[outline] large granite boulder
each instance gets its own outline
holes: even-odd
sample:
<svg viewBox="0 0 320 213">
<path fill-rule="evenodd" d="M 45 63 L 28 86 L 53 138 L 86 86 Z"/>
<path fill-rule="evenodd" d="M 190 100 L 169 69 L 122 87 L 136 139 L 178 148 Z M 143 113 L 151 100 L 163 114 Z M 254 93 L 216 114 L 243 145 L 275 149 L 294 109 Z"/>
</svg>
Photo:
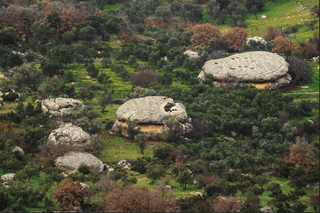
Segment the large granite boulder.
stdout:
<svg viewBox="0 0 320 213">
<path fill-rule="evenodd" d="M 118 108 L 116 113 L 117 119 L 112 128 L 112 132 L 120 132 L 120 126 L 126 126 L 125 122 L 128 120 L 137 121 L 140 128 L 143 133 L 147 133 L 151 137 L 156 137 L 158 136 L 165 137 L 166 133 L 166 127 L 165 122 L 173 117 L 181 123 L 183 127 L 185 133 L 192 131 L 191 118 L 188 117 L 185 106 L 180 103 L 174 103 L 173 99 L 163 96 L 147 96 L 147 97 L 132 99 L 126 102 Z"/>
<path fill-rule="evenodd" d="M 288 64 L 285 59 L 277 54 L 268 52 L 260 51 L 255 51 L 253 52 L 249 52 L 238 54 L 233 55 L 225 58 L 219 59 L 210 60 L 205 63 L 198 77 L 201 83 L 206 79 L 205 75 L 212 75 L 214 79 L 214 83 L 220 85 L 225 83 L 225 82 L 229 83 L 244 82 L 242 83 L 260 84 L 264 85 L 262 89 L 276 89 L 280 87 L 286 86 L 291 82 L 291 77 L 288 73 Z"/>
<path fill-rule="evenodd" d="M 260 42 L 265 45 L 267 45 L 267 41 L 266 41 L 261 37 L 260 37 L 254 36 L 256 37 L 248 38 L 247 39 L 246 44 L 248 45 L 251 40 L 258 42 Z"/>
<path fill-rule="evenodd" d="M 43 113 L 48 112 L 55 116 L 64 118 L 70 116 L 74 110 L 74 108 L 76 108 L 81 109 L 84 105 L 84 103 L 78 100 L 76 100 L 72 98 L 50 98 L 41 101 L 41 105 L 42 111 Z"/>
<path fill-rule="evenodd" d="M 63 156 L 58 157 L 55 161 L 55 165 L 63 171 L 68 173 L 72 173 L 77 171 L 80 165 L 83 164 L 90 166 L 91 166 L 97 170 L 97 172 L 102 172 L 104 168 L 104 166 L 103 162 L 93 155 L 85 152 L 78 152 L 72 151 L 67 153 Z"/>
<path fill-rule="evenodd" d="M 47 143 L 50 144 L 56 145 L 61 144 L 70 144 L 74 146 L 80 146 L 78 147 L 90 145 L 91 141 L 91 137 L 87 132 L 83 131 L 81 127 L 76 126 L 71 123 L 66 124 L 62 123 L 59 128 L 52 131 L 49 136 L 48 139 Z"/>
<path fill-rule="evenodd" d="M 189 50 L 186 51 L 182 54 L 188 55 L 188 58 L 191 60 L 196 60 L 201 57 L 199 55 L 197 52 Z"/>
</svg>

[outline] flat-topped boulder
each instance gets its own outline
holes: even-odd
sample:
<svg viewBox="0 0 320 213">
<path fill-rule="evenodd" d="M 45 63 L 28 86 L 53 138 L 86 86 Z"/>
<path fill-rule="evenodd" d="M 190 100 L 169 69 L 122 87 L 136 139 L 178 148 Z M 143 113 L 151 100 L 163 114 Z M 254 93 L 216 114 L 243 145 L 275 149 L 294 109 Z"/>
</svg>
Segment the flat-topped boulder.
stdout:
<svg viewBox="0 0 320 213">
<path fill-rule="evenodd" d="M 50 144 L 56 145 L 61 144 L 70 144 L 74 146 L 83 146 L 90 145 L 91 141 L 91 136 L 80 127 L 76 126 L 71 123 L 66 124 L 62 123 L 59 128 L 52 131 L 49 136 L 48 139 L 47 143 Z"/>
<path fill-rule="evenodd" d="M 174 103 L 174 99 L 163 96 L 147 96 L 147 97 L 131 99 L 129 100 L 119 107 L 116 113 L 117 119 L 115 123 L 112 128 L 112 132 L 118 132 L 121 126 L 126 126 L 125 122 L 130 119 L 130 120 L 138 122 L 138 127 L 140 127 L 143 132 L 148 132 L 149 136 L 154 136 L 158 134 L 165 134 L 165 122 L 169 120 L 172 116 L 181 123 L 186 133 L 192 131 L 191 119 L 187 115 L 185 106 L 180 103 Z"/>
<path fill-rule="evenodd" d="M 163 96 L 148 96 L 146 97 L 131 99 L 126 102 L 117 109 L 116 115 L 119 121 L 126 121 L 129 119 L 137 122 L 141 124 L 164 124 L 171 116 L 175 116 L 182 123 L 187 121 L 188 117 L 186 111 L 186 109 L 184 105 L 180 103 L 174 103 L 173 99 Z"/>
<path fill-rule="evenodd" d="M 60 117 L 67 117 L 71 115 L 75 108 L 81 109 L 84 105 L 84 103 L 78 100 L 76 100 L 72 98 L 50 98 L 41 101 L 41 105 L 42 111 L 43 113 L 48 112 L 55 116 Z"/>
<path fill-rule="evenodd" d="M 266 87 L 262 89 L 275 89 L 281 87 L 286 86 L 290 83 L 291 77 L 288 73 L 288 64 L 285 59 L 277 54 L 263 51 L 255 51 L 238 54 L 235 54 L 225 58 L 219 59 L 210 60 L 205 63 L 198 77 L 201 83 L 206 79 L 205 75 L 212 75 L 214 79 L 215 83 L 224 82 L 232 83 L 239 82 L 256 84 L 257 83 L 271 83 L 267 85 L 269 85 L 273 82 L 282 82 L 273 84 L 272 88 L 270 87 L 268 88 Z"/>
<path fill-rule="evenodd" d="M 266 41 L 261 37 L 254 36 L 256 37 L 248 38 L 247 39 L 246 44 L 248 45 L 250 41 L 260 42 L 265 45 L 267 45 L 267 41 Z"/>
<path fill-rule="evenodd" d="M 68 173 L 72 173 L 77 171 L 80 165 L 83 164 L 87 165 L 91 167 L 91 166 L 97 170 L 97 172 L 102 172 L 104 168 L 104 166 L 103 162 L 93 155 L 85 152 L 78 152 L 72 151 L 67 153 L 63 156 L 58 157 L 55 161 L 55 165 L 63 171 Z"/>
<path fill-rule="evenodd" d="M 198 52 L 193 51 L 189 50 L 186 51 L 182 54 L 188 55 L 188 58 L 191 60 L 196 60 L 201 57 L 199 56 Z"/>
</svg>

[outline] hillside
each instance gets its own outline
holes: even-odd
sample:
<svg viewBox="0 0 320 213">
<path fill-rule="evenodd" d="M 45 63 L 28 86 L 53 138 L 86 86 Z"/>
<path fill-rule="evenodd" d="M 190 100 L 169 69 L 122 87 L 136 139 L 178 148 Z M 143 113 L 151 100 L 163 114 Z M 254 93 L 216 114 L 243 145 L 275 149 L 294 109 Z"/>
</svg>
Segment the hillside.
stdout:
<svg viewBox="0 0 320 213">
<path fill-rule="evenodd" d="M 80 208 L 84 212 L 154 212 L 264 212 L 270 209 L 275 212 L 319 212 L 319 0 L 141 0 L 104 0 L 77 1 L 63 0 L 33 1 L 0 0 L 0 212 L 42 212 L 65 211 Z M 246 40 L 256 36 L 262 37 L 258 42 Z"/>
</svg>

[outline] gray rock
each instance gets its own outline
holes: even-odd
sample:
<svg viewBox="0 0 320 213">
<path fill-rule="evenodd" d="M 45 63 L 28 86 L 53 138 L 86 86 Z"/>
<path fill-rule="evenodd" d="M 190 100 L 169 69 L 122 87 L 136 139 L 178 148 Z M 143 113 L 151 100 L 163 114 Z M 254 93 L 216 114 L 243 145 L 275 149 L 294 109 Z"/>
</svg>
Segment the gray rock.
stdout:
<svg viewBox="0 0 320 213">
<path fill-rule="evenodd" d="M 137 121 L 141 129 L 142 133 L 148 134 L 149 137 L 156 138 L 163 138 L 167 133 L 167 128 L 165 122 L 172 117 L 174 117 L 182 124 L 184 132 L 185 133 L 191 132 L 193 128 L 191 122 L 186 112 L 186 109 L 184 105 L 180 103 L 174 103 L 173 99 L 163 96 L 147 96 L 147 97 L 132 99 L 129 100 L 119 107 L 116 113 L 117 119 L 112 128 L 112 133 L 120 133 L 122 125 L 126 126 L 125 122 L 128 120 Z"/>
<path fill-rule="evenodd" d="M 241 82 L 260 82 L 273 81 L 287 74 L 288 70 L 288 64 L 284 58 L 274 53 L 267 52 L 261 51 L 256 51 L 252 52 L 248 52 L 239 54 L 232 55 L 228 57 L 220 59 L 216 59 L 207 61 L 204 65 L 201 72 L 198 77 L 200 81 L 203 81 L 205 74 L 209 74 L 213 76 L 215 80 L 221 81 L 225 81 L 232 79 Z"/>
<path fill-rule="evenodd" d="M 261 37 L 254 36 L 256 37 L 248 38 L 247 39 L 246 44 L 248 45 L 251 40 L 258 42 L 261 42 L 262 44 L 267 45 L 267 42 Z"/>
<path fill-rule="evenodd" d="M 214 86 L 222 85 L 226 83 L 234 83 L 238 82 L 251 83 L 268 83 L 265 89 L 275 89 L 289 84 L 291 80 L 291 76 L 287 74 L 288 70 L 288 64 L 284 58 L 274 53 L 267 52 L 261 51 L 256 51 L 252 52 L 249 52 L 238 54 L 233 55 L 225 58 L 219 59 L 210 60 L 205 63 L 198 77 L 201 83 L 205 80 L 205 75 L 212 75 L 217 85 Z"/>
<path fill-rule="evenodd" d="M 173 98 L 168 98 L 164 96 L 148 96 L 141 98 L 131 99 L 119 107 L 116 113 L 117 119 L 120 121 L 126 121 L 129 119 L 133 121 L 136 121 L 140 124 L 164 124 L 171 116 L 175 116 L 181 122 L 185 122 L 188 118 L 185 107 L 180 103 L 174 103 Z"/>
<path fill-rule="evenodd" d="M 266 85 L 265 88 L 266 89 L 272 90 L 288 86 L 290 83 L 292 79 L 292 77 L 287 73 L 284 77 L 272 82 L 271 83 L 270 85 Z"/>
<path fill-rule="evenodd" d="M 188 58 L 191 60 L 196 60 L 201 57 L 199 55 L 197 52 L 189 50 L 186 51 L 182 54 L 188 55 Z"/>
<path fill-rule="evenodd" d="M 88 188 L 89 189 L 90 188 L 87 184 L 80 182 L 81 187 L 82 185 L 82 191 L 84 188 Z M 74 184 L 76 183 L 75 181 Z"/>
<path fill-rule="evenodd" d="M 266 207 L 260 208 L 261 213 L 262 212 L 273 212 L 271 207 L 267 206 L 264 206 Z"/>
<path fill-rule="evenodd" d="M 127 170 L 131 170 L 131 164 L 126 160 L 122 160 L 118 162 L 118 165 L 122 167 L 123 169 Z"/>
<path fill-rule="evenodd" d="M 63 156 L 58 157 L 55 161 L 55 165 L 63 171 L 70 173 L 76 172 L 81 164 L 85 164 L 86 165 L 91 166 L 96 169 L 97 169 L 97 172 L 102 172 L 104 168 L 104 165 L 101 160 L 91 154 L 84 152 L 76 152 L 72 151 L 67 153 Z"/>
<path fill-rule="evenodd" d="M 66 124 L 62 123 L 59 128 L 52 131 L 48 138 L 48 144 L 58 145 L 59 144 L 70 144 L 70 142 L 72 146 L 85 146 L 90 145 L 91 141 L 91 137 L 87 132 L 83 131 L 81 127 L 76 126 L 71 123 Z"/>
<path fill-rule="evenodd" d="M 310 61 L 315 62 L 319 62 L 319 56 L 315 57 L 314 57 L 310 59 Z"/>
<path fill-rule="evenodd" d="M 13 152 L 19 151 L 23 156 L 25 154 L 22 148 L 18 146 L 15 146 L 12 151 Z"/>
<path fill-rule="evenodd" d="M 1 180 L 4 180 L 2 181 L 7 182 L 11 180 L 15 177 L 16 174 L 14 173 L 7 173 L 1 176 Z"/>
<path fill-rule="evenodd" d="M 55 98 L 50 98 L 41 101 L 41 105 L 42 111 L 43 113 L 48 112 L 55 116 L 60 117 L 67 117 L 71 115 L 74 110 L 73 108 L 75 107 L 81 109 L 84 105 L 82 101 L 76 100 L 72 98 L 59 98 L 53 99 Z M 66 108 L 68 107 L 73 107 L 71 108 Z"/>
</svg>

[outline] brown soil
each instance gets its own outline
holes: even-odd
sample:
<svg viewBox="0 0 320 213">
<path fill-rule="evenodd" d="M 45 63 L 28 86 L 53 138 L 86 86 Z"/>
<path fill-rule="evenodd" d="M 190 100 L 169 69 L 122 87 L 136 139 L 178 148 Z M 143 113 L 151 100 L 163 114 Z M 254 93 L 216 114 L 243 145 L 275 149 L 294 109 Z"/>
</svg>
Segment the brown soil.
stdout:
<svg viewBox="0 0 320 213">
<path fill-rule="evenodd" d="M 265 86 L 270 85 L 271 85 L 272 82 L 267 82 L 263 83 L 246 83 L 246 84 L 254 86 L 258 89 L 260 89 L 264 90 L 265 88 Z M 220 82 L 214 81 L 214 83 L 219 83 L 224 85 L 228 85 L 230 83 Z M 281 81 L 286 77 L 282 77 L 276 80 L 277 81 Z"/>
<path fill-rule="evenodd" d="M 102 133 L 99 135 L 101 139 L 102 138 L 110 139 L 114 138 L 114 135 L 113 135 L 109 133 Z"/>
<path fill-rule="evenodd" d="M 12 111 L 14 113 L 17 111 L 13 110 L 2 110 L 4 111 L 0 111 L 0 115 L 2 113 L 10 113 Z"/>
<path fill-rule="evenodd" d="M 165 142 L 151 141 L 147 141 L 146 144 L 151 145 L 161 145 L 165 143 Z"/>
<path fill-rule="evenodd" d="M 161 131 L 163 127 L 163 125 L 156 125 L 144 124 L 140 124 L 136 126 L 139 127 L 143 130 L 146 131 L 150 131 L 154 130 Z M 126 127 L 127 126 L 125 122 L 120 122 L 123 127 Z"/>
</svg>

